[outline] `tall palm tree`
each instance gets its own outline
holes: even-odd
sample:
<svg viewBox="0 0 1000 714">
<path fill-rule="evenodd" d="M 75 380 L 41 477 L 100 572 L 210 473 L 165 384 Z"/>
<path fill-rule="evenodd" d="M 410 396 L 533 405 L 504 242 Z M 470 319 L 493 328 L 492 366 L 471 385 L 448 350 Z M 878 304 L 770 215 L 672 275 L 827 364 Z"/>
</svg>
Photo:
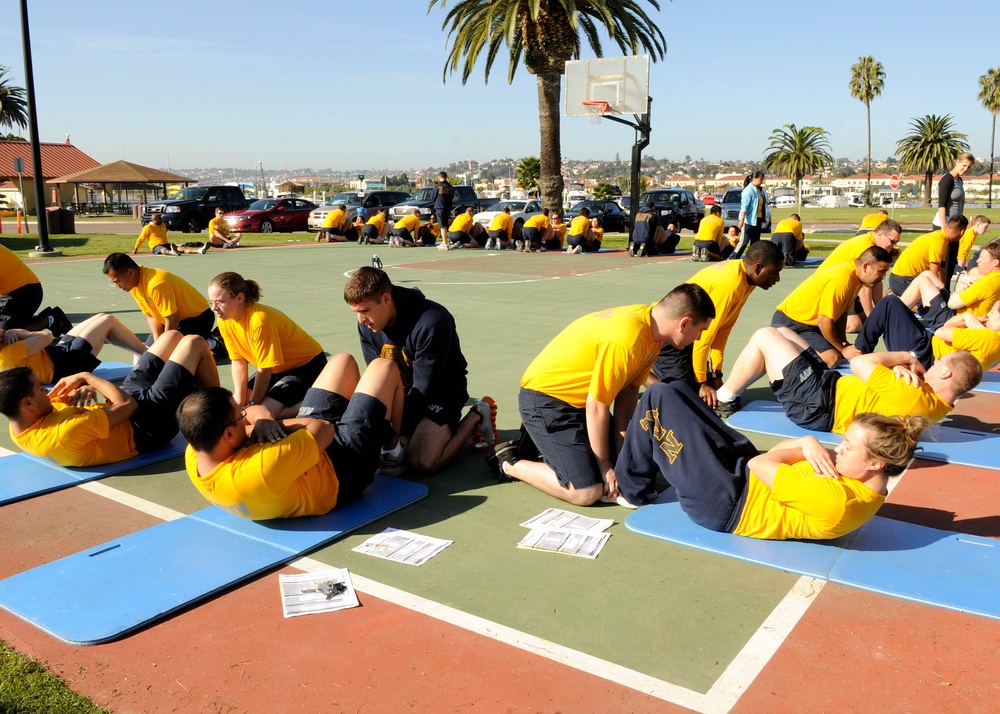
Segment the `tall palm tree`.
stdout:
<svg viewBox="0 0 1000 714">
<path fill-rule="evenodd" d="M 25 97 L 25 90 L 21 87 L 12 85 L 6 76 L 9 70 L 6 66 L 0 66 L 0 126 L 6 126 L 12 128 L 16 125 L 22 128 L 27 128 L 28 124 L 27 104 Z"/>
<path fill-rule="evenodd" d="M 1000 66 L 991 69 L 979 78 L 980 90 L 978 97 L 983 105 L 992 115 L 989 191 L 987 201 L 987 207 L 992 209 L 992 195 L 995 149 L 995 133 L 997 116 L 1000 111 Z"/>
<path fill-rule="evenodd" d="M 526 70 L 536 76 L 540 129 L 540 189 L 544 205 L 553 210 L 561 210 L 563 183 L 561 169 L 560 118 L 561 77 L 567 60 L 580 58 L 581 34 L 597 57 L 603 57 L 599 29 L 603 29 L 625 54 L 649 53 L 654 61 L 663 58 L 666 48 L 665 36 L 642 7 L 646 3 L 659 11 L 659 0 L 458 0 L 446 15 L 441 29 L 447 29 L 451 45 L 443 76 L 459 71 L 464 85 L 481 56 L 487 83 L 498 53 L 504 45 L 509 51 L 507 81 L 512 82 L 519 65 L 523 63 Z M 435 5 L 446 6 L 447 0 L 429 0 L 428 13 Z"/>
<path fill-rule="evenodd" d="M 949 169 L 958 154 L 969 149 L 966 134 L 954 131 L 952 124 L 952 115 L 945 116 L 927 115 L 921 118 L 911 120 L 912 133 L 897 141 L 897 149 L 895 155 L 900 157 L 899 170 L 903 173 L 918 171 L 925 173 L 923 206 L 930 206 L 933 175 L 935 171 Z"/>
<path fill-rule="evenodd" d="M 518 164 L 517 171 L 517 184 L 519 188 L 529 191 L 538 189 L 540 173 L 540 162 L 537 157 L 529 156 L 521 159 Z"/>
<path fill-rule="evenodd" d="M 834 160 L 829 150 L 828 132 L 821 128 L 808 126 L 799 129 L 793 124 L 786 124 L 783 128 L 775 129 L 770 138 L 770 152 L 765 155 L 764 164 L 767 169 L 793 178 L 795 182 L 797 203 L 801 206 L 801 180 L 807 174 L 816 172 L 833 164 Z"/>
<path fill-rule="evenodd" d="M 866 106 L 867 122 L 867 162 L 866 203 L 870 204 L 871 192 L 871 131 L 870 104 L 872 100 L 881 94 L 883 88 L 885 76 L 883 65 L 871 56 L 863 56 L 851 68 L 850 92 L 851 96 L 861 101 Z"/>
</svg>

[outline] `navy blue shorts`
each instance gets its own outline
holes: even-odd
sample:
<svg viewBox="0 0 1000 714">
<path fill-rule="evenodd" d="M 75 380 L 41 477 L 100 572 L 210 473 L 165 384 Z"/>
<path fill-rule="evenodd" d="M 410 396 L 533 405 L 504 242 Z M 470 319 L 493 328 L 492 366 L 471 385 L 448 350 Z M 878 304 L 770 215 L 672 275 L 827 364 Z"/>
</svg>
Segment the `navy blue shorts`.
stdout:
<svg viewBox="0 0 1000 714">
<path fill-rule="evenodd" d="M 786 327 L 804 339 L 809 346 L 818 352 L 824 352 L 832 349 L 836 349 L 825 337 L 817 326 L 810 325 L 796 321 L 780 311 L 776 310 L 772 318 L 771 327 Z"/>
<path fill-rule="evenodd" d="M 547 250 L 554 251 L 561 250 L 560 238 L 554 237 L 549 239 L 544 242 L 543 247 Z"/>
<path fill-rule="evenodd" d="M 376 240 L 380 237 L 378 229 L 372 224 L 365 224 L 362 228 L 362 236 L 371 240 Z"/>
<path fill-rule="evenodd" d="M 435 209 L 435 216 L 439 225 L 445 227 L 450 226 L 450 215 L 451 211 L 442 209 Z"/>
<path fill-rule="evenodd" d="M 949 308 L 947 304 L 949 297 L 948 293 L 942 290 L 938 294 L 932 301 L 926 312 L 923 314 L 924 326 L 933 332 L 941 327 L 956 314 L 956 310 Z"/>
<path fill-rule="evenodd" d="M 198 386 L 194 377 L 186 368 L 175 362 L 165 362 L 152 352 L 145 352 L 123 382 L 121 389 L 138 403 L 137 409 L 130 419 L 133 429 L 136 448 L 140 453 L 164 446 L 179 432 L 175 413 L 181 401 Z"/>
<path fill-rule="evenodd" d="M 63 335 L 57 342 L 45 348 L 53 364 L 54 373 L 53 381 L 81 372 L 92 372 L 102 363 L 92 352 L 92 346 L 85 338 L 71 335 Z"/>
<path fill-rule="evenodd" d="M 604 483 L 591 447 L 586 424 L 586 410 L 571 405 L 542 393 L 522 388 L 518 397 L 519 409 L 524 427 L 536 445 L 545 463 L 555 472 L 560 484 L 564 487 L 571 483 L 575 488 L 580 489 Z"/>
<path fill-rule="evenodd" d="M 17 328 L 23 328 L 37 312 L 43 298 L 43 290 L 40 283 L 31 283 L 18 288 L 5 295 L 0 295 L 0 329 Z"/>
<path fill-rule="evenodd" d="M 897 296 L 901 296 L 913 281 L 914 277 L 910 276 L 899 276 L 894 273 L 890 273 L 888 281 L 891 292 Z"/>
<path fill-rule="evenodd" d="M 286 407 L 299 403 L 313 383 L 318 377 L 327 363 L 326 355 L 321 352 L 304 365 L 282 372 L 272 373 L 270 383 L 265 396 L 275 400 Z M 256 375 L 248 380 L 248 389 L 252 392 Z"/>
<path fill-rule="evenodd" d="M 412 242 L 412 235 L 410 231 L 402 228 L 393 228 L 391 235 L 395 237 Z"/>
<path fill-rule="evenodd" d="M 522 230 L 522 238 L 526 241 L 540 246 L 541 236 L 539 229 L 531 227 L 524 227 Z"/>
<path fill-rule="evenodd" d="M 358 392 L 349 399 L 328 390 L 312 387 L 305 394 L 298 414 L 298 418 L 310 418 L 321 419 L 330 423 L 335 427 L 334 439 L 326 451 L 332 462 L 339 484 L 337 505 L 352 501 L 359 497 L 372 482 L 380 462 L 381 447 L 395 435 L 391 424 L 386 418 L 386 407 L 376 397 Z"/>
<path fill-rule="evenodd" d="M 472 240 L 468 233 L 461 231 L 449 231 L 448 238 L 449 236 L 449 242 L 458 242 L 464 245 L 469 244 Z"/>
<path fill-rule="evenodd" d="M 695 378 L 693 364 L 693 344 L 689 345 L 680 351 L 668 343 L 664 343 L 653 365 L 652 370 L 657 379 L 663 382 L 676 381 L 682 381 L 694 390 L 698 390 L 699 386 Z"/>
<path fill-rule="evenodd" d="M 800 427 L 816 431 L 828 432 L 833 428 L 835 407 L 836 385 L 841 375 L 838 371 L 829 369 L 815 351 L 807 349 L 786 366 L 782 374 L 783 378 L 771 384 L 772 391 L 785 410 L 786 414 L 791 421 Z"/>
<path fill-rule="evenodd" d="M 585 240 L 583 234 L 568 234 L 566 239 L 567 245 L 572 247 L 581 246 L 585 245 Z"/>
<path fill-rule="evenodd" d="M 490 240 L 497 240 L 501 242 L 506 242 L 508 239 L 507 232 L 504 230 L 491 231 L 493 230 L 487 232 Z"/>
</svg>

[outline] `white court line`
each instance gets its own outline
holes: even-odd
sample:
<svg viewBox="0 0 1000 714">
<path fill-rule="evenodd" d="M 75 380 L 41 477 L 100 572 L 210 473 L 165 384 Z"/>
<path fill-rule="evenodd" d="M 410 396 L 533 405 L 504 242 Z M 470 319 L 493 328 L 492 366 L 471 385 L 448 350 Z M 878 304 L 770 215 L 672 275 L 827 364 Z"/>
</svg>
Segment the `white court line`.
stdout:
<svg viewBox="0 0 1000 714">
<path fill-rule="evenodd" d="M 748 641 L 707 693 L 700 693 L 635 671 L 619 665 L 372 580 L 352 574 L 352 578 L 358 590 L 391 603 L 544 658 L 703 714 L 724 714 L 731 709 L 760 673 L 823 588 L 825 581 L 801 577 Z M 82 489 L 163 520 L 174 520 L 187 515 L 97 482 L 79 484 Z M 289 564 L 304 571 L 326 570 L 333 566 L 310 558 L 301 558 Z"/>
</svg>

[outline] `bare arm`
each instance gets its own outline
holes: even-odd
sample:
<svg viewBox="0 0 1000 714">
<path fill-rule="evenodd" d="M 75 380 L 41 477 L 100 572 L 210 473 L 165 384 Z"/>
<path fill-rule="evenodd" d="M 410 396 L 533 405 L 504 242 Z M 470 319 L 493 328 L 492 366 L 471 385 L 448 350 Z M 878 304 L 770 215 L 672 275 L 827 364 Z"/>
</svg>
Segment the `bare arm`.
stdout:
<svg viewBox="0 0 1000 714">
<path fill-rule="evenodd" d="M 148 315 L 146 317 L 150 333 L 153 337 L 154 341 L 162 335 L 164 331 L 164 326 L 153 317 Z"/>
<path fill-rule="evenodd" d="M 615 453 L 619 452 L 624 442 L 625 433 L 636 407 L 639 396 L 639 387 L 627 386 L 619 392 L 614 403 L 614 413 L 613 417 L 614 429 L 613 435 Z"/>
<path fill-rule="evenodd" d="M 837 476 L 832 452 L 824 447 L 812 435 L 794 439 L 786 440 L 780 443 L 767 452 L 752 458 L 747 465 L 755 476 L 769 487 L 773 487 L 774 480 L 780 466 L 806 460 L 816 473 L 831 477 Z"/>
<path fill-rule="evenodd" d="M 320 449 L 325 451 L 332 443 L 335 433 L 335 429 L 332 424 L 321 419 L 306 418 L 284 419 L 282 423 L 287 434 L 300 429 L 305 429 L 311 433 L 316 441 Z"/>
<path fill-rule="evenodd" d="M 175 314 L 165 317 L 165 324 L 163 327 L 163 331 L 178 330 L 180 321 L 179 315 Z"/>
<path fill-rule="evenodd" d="M 868 379 L 877 366 L 882 365 L 890 368 L 902 365 L 911 365 L 917 361 L 907 352 L 897 351 L 893 352 L 877 352 L 861 355 L 850 359 L 850 366 L 853 374 L 864 381 Z"/>
<path fill-rule="evenodd" d="M 617 493 L 617 484 L 611 462 L 610 447 L 608 436 L 611 423 L 611 411 L 610 407 L 589 396 L 586 403 L 586 421 L 590 446 L 598 463 L 599 470 L 604 480 L 606 493 L 613 496 Z"/>
<path fill-rule="evenodd" d="M 4 332 L 2 341 L 4 345 L 9 345 L 19 341 L 24 342 L 26 354 L 30 356 L 39 352 L 52 343 L 54 339 L 51 333 L 42 331 L 36 332 L 23 329 L 9 329 Z"/>
<path fill-rule="evenodd" d="M 64 378 L 55 384 L 50 393 L 54 398 L 64 403 L 71 404 L 83 401 L 92 401 L 93 392 L 100 394 L 107 402 L 104 409 L 109 421 L 109 428 L 113 429 L 131 417 L 137 409 L 137 404 L 135 400 L 112 383 L 91 373 L 83 372 Z"/>
<path fill-rule="evenodd" d="M 817 319 L 817 325 L 821 333 L 826 340 L 846 358 L 845 351 L 849 346 L 846 340 L 846 332 L 843 325 L 840 321 L 836 321 L 825 315 L 819 315 Z"/>
<path fill-rule="evenodd" d="M 231 371 L 234 388 L 234 397 L 236 402 L 242 407 L 246 407 L 249 400 L 247 381 L 248 383 L 248 362 L 243 359 L 239 359 L 231 361 Z"/>
</svg>

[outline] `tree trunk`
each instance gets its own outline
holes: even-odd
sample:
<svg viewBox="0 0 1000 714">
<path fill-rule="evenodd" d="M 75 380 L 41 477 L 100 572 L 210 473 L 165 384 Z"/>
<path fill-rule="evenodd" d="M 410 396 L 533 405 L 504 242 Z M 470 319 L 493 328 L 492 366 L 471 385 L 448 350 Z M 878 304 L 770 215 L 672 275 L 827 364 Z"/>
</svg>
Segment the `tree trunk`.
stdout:
<svg viewBox="0 0 1000 714">
<path fill-rule="evenodd" d="M 992 209 L 993 183 L 995 152 L 995 137 L 996 117 L 997 115 L 994 111 L 993 116 L 991 134 L 991 157 L 989 183 L 989 191 L 987 199 L 987 208 Z"/>
<path fill-rule="evenodd" d="M 925 171 L 923 206 L 930 207 L 931 203 L 931 196 L 933 173 L 931 170 Z"/>
<path fill-rule="evenodd" d="M 871 134 L 870 111 L 870 106 L 868 102 L 866 102 L 867 118 L 867 178 L 865 200 L 867 206 L 871 206 Z"/>
<path fill-rule="evenodd" d="M 560 113 L 561 83 L 561 75 L 555 72 L 536 75 L 538 94 L 540 137 L 540 164 L 539 191 L 544 207 L 562 213 L 562 197 L 564 185 L 561 168 Z"/>
</svg>

